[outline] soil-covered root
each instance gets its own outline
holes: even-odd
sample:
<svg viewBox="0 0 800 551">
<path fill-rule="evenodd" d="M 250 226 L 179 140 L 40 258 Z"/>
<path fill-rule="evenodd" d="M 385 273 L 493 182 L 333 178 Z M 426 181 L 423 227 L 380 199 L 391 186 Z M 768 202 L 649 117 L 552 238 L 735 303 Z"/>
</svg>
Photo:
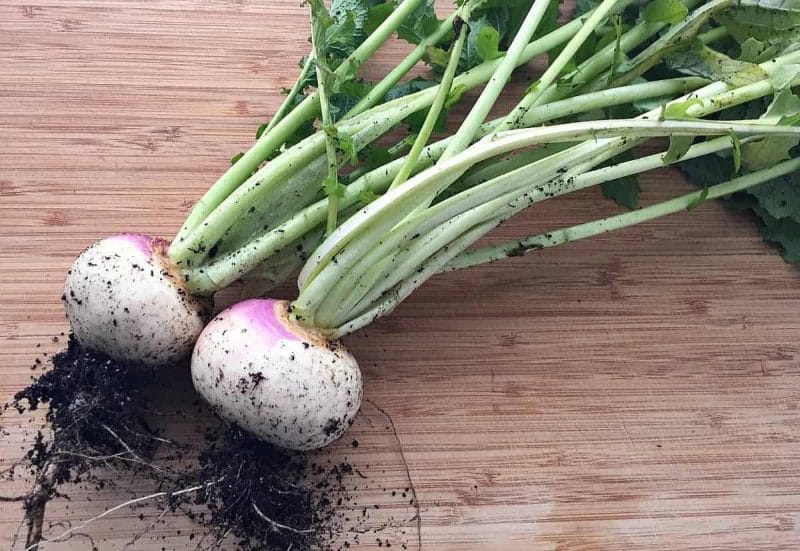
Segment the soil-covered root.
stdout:
<svg viewBox="0 0 800 551">
<path fill-rule="evenodd" d="M 160 440 L 155 430 L 147 423 L 142 414 L 147 405 L 142 392 L 143 384 L 149 373 L 145 367 L 115 361 L 83 347 L 72 337 L 66 349 L 52 356 L 52 369 L 42 375 L 29 386 L 15 395 L 11 404 L 20 414 L 46 407 L 47 429 L 38 431 L 32 446 L 22 461 L 32 468 L 34 475 L 33 486 L 24 499 L 25 523 L 27 528 L 26 549 L 42 541 L 42 530 L 47 502 L 60 495 L 59 488 L 66 483 L 83 481 L 96 466 L 152 471 L 151 457 Z"/>
<path fill-rule="evenodd" d="M 169 507 L 178 508 L 187 505 L 202 505 L 208 510 L 199 518 L 217 544 L 232 534 L 239 542 L 237 549 L 244 551 L 324 550 L 329 548 L 343 530 L 343 520 L 340 507 L 352 499 L 344 484 L 353 471 L 353 466 L 343 462 L 331 464 L 316 463 L 306 454 L 284 450 L 261 441 L 234 425 L 208 438 L 208 447 L 200 454 L 198 470 L 185 474 L 180 487 L 203 487 L 200 491 L 174 496 Z"/>
</svg>

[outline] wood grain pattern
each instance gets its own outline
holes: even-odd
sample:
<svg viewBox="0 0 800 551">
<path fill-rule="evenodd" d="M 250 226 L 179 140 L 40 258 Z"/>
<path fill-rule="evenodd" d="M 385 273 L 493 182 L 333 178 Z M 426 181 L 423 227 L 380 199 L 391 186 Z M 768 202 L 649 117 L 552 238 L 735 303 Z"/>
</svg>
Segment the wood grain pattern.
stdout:
<svg viewBox="0 0 800 551">
<path fill-rule="evenodd" d="M 800 548 L 800 275 L 760 241 L 749 219 L 713 204 L 638 228 L 476 270 L 435 278 L 388 318 L 348 340 L 364 367 L 367 397 L 394 419 L 398 442 L 380 411 L 368 403 L 354 433 L 363 443 L 357 450 L 334 450 L 370 467 L 371 488 L 360 488 L 362 502 L 381 500 L 382 488 L 405 486 L 400 444 L 422 508 L 422 543 L 425 550 L 792 550 Z M 50 337 L 66 330 L 59 298 L 63 273 L 74 255 L 96 238 L 125 229 L 172 236 L 190 205 L 224 168 L 232 154 L 249 146 L 255 129 L 279 104 L 278 88 L 291 84 L 297 59 L 307 48 L 305 11 L 297 0 L 59 0 L 51 2 L 0 0 L 0 394 L 5 400 L 28 382 L 34 356 L 60 348 Z M 614 211 L 594 193 L 580 193 L 534 209 L 498 232 L 499 237 L 548 228 Z M 52 507 L 50 519 L 79 521 L 130 497 L 129 492 L 75 492 L 71 502 Z M 129 540 L 140 511 L 127 511 L 97 523 L 91 531 L 101 549 L 119 549 Z M 134 549 L 188 549 L 188 521 L 175 517 L 135 544 Z M 19 455 L 28 420 L 6 415 L 0 421 L 7 433 L 0 442 L 0 458 L 6 465 Z M 647 177 L 646 201 L 673 195 L 686 187 L 676 172 L 664 170 Z M 0 547 L 8 549 L 21 515 L 18 504 L 0 503 Z M 403 521 L 386 538 L 417 548 L 416 523 Z M 399 56 L 400 48 L 388 48 L 368 70 L 377 74 Z M 44 549 L 89 549 L 86 539 L 77 539 Z M 398 500 L 390 509 L 407 521 L 414 510 Z M 167 401 L 191 400 L 185 382 Z M 191 422 L 174 420 L 179 430 L 191 435 Z M 364 537 L 359 548 L 376 549 L 375 538 Z M 6 496 L 20 487 L 5 484 L 0 491 Z"/>
</svg>

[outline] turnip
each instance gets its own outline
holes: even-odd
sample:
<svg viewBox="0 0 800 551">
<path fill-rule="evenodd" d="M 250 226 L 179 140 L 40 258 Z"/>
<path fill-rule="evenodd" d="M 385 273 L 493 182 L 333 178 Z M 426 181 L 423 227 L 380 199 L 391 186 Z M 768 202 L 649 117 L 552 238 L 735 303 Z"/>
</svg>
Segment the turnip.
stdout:
<svg viewBox="0 0 800 551">
<path fill-rule="evenodd" d="M 66 278 L 63 295 L 67 316 L 74 335 L 84 346 L 103 351 L 115 359 L 135 361 L 150 366 L 168 365 L 180 360 L 188 355 L 205 322 L 207 304 L 189 293 L 182 273 L 166 254 L 167 242 L 140 234 L 123 234 L 101 240 L 82 252 L 73 263 Z"/>
<path fill-rule="evenodd" d="M 324 336 L 295 322 L 289 314 L 287 301 L 252 299 L 237 304 L 223 311 L 210 322 L 200 336 L 192 358 L 192 376 L 195 387 L 206 399 L 219 415 L 266 440 L 289 449 L 305 450 L 323 447 L 340 437 L 352 424 L 361 403 L 362 393 L 361 373 L 353 356 L 341 344 L 328 342 Z"/>
</svg>

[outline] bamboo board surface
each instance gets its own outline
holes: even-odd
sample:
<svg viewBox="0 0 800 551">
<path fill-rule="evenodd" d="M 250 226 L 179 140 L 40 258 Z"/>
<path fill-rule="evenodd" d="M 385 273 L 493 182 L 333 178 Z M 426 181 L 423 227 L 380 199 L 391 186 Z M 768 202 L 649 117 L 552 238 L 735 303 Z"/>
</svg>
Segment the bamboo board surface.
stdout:
<svg viewBox="0 0 800 551">
<path fill-rule="evenodd" d="M 800 546 L 800 274 L 760 241 L 750 218 L 712 205 L 619 233 L 432 280 L 388 318 L 347 340 L 363 366 L 368 400 L 353 436 L 362 442 L 356 451 L 343 443 L 334 451 L 370 468 L 364 500 L 382 499 L 380 488 L 405 488 L 407 469 L 420 505 L 421 533 L 406 501 L 390 503 L 397 519 L 379 537 L 413 549 L 440 550 L 794 550 Z M 232 154 L 249 146 L 255 130 L 280 104 L 278 89 L 295 79 L 297 59 L 306 52 L 307 19 L 299 0 L 60 0 L 49 2 L 0 1 L 0 401 L 28 384 L 35 355 L 60 349 L 51 339 L 67 329 L 59 300 L 63 275 L 72 258 L 93 240 L 122 230 L 172 236 L 191 204 L 224 168 Z M 578 194 L 537 207 L 496 233 L 506 238 L 614 212 L 595 192 Z M 49 520 L 78 523 L 130 497 L 129 493 L 75 491 L 69 504 L 53 506 Z M 123 511 L 92 526 L 100 550 L 122 548 L 130 539 L 141 511 Z M 133 549 L 193 549 L 185 536 L 189 521 L 176 517 L 135 543 Z M 25 419 L 4 415 L 0 460 L 9 465 L 30 441 Z M 688 190 L 677 171 L 664 170 L 646 177 L 646 202 Z M 9 548 L 21 516 L 19 503 L 0 503 L 0 548 Z M 367 71 L 378 75 L 399 53 L 389 48 Z M 78 538 L 42 549 L 90 549 L 87 538 Z M 190 400 L 183 372 L 176 392 L 168 401 Z M 376 537 L 363 536 L 356 548 L 377 549 Z M 0 493 L 8 496 L 20 487 L 5 483 Z"/>
</svg>

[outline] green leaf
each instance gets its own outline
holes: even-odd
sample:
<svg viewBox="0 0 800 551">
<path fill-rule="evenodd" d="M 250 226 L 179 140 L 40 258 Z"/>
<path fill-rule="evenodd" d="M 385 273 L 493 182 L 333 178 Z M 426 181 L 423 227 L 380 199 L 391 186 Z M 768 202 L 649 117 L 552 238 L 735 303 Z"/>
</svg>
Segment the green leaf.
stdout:
<svg viewBox="0 0 800 551">
<path fill-rule="evenodd" d="M 728 180 L 730 175 L 733 171 L 733 160 L 729 157 L 723 157 L 719 155 L 710 155 L 681 161 L 678 166 L 684 173 L 689 181 L 698 186 L 703 187 L 710 187 L 724 182 Z"/>
<path fill-rule="evenodd" d="M 328 177 L 322 182 L 322 187 L 327 196 L 330 197 L 335 196 L 340 198 L 344 196 L 345 190 L 345 186 L 339 182 L 337 178 L 333 177 Z"/>
<path fill-rule="evenodd" d="M 768 168 L 779 162 L 790 158 L 789 151 L 797 144 L 800 139 L 796 138 L 779 136 L 762 139 L 744 144 L 742 148 L 742 162 L 744 167 L 749 171 L 755 171 Z"/>
<path fill-rule="evenodd" d="M 502 56 L 499 47 L 500 36 L 498 32 L 494 27 L 488 25 L 479 30 L 476 40 L 476 47 L 478 54 L 483 61 L 490 61 L 498 58 Z"/>
<path fill-rule="evenodd" d="M 732 143 L 732 147 L 734 167 L 734 175 L 737 175 L 741 171 L 742 161 L 741 142 L 738 136 L 735 132 L 731 132 L 730 136 Z"/>
<path fill-rule="evenodd" d="M 407 127 L 412 136 L 415 138 L 417 134 L 421 131 L 427 116 L 428 110 L 424 109 L 408 116 L 405 121 Z M 438 133 L 445 132 L 447 128 L 446 125 L 448 112 L 447 109 L 442 109 L 434 126 L 434 132 Z M 412 139 L 410 143 L 414 143 Z"/>
<path fill-rule="evenodd" d="M 256 132 L 256 138 L 258 141 L 263 134 L 266 130 L 269 124 L 270 123 L 262 123 L 258 128 Z"/>
<path fill-rule="evenodd" d="M 348 50 L 352 52 L 353 37 L 356 31 L 355 17 L 352 12 L 342 9 L 338 12 L 337 17 L 333 17 L 322 0 L 306 0 L 311 8 L 312 18 L 312 33 L 318 49 L 324 56 L 316 59 L 317 65 L 327 66 L 329 54 L 333 57 L 334 53 L 348 55 Z"/>
<path fill-rule="evenodd" d="M 423 59 L 426 63 L 441 70 L 445 69 L 449 61 L 449 56 L 447 52 L 440 48 L 432 46 L 427 46 Z"/>
<path fill-rule="evenodd" d="M 704 203 L 708 200 L 708 187 L 704 187 L 698 197 L 694 200 L 687 206 L 687 210 L 690 211 L 695 209 Z"/>
<path fill-rule="evenodd" d="M 581 16 L 596 8 L 601 4 L 601 0 L 576 0 L 576 16 Z"/>
<path fill-rule="evenodd" d="M 684 74 L 725 82 L 735 87 L 739 87 L 766 79 L 768 75 L 762 68 L 754 64 L 733 59 L 704 45 L 701 41 L 696 39 L 691 48 L 677 52 L 667 57 L 666 62 L 669 67 Z"/>
<path fill-rule="evenodd" d="M 682 158 L 689 149 L 694 141 L 694 136 L 672 136 L 670 139 L 670 144 L 668 149 L 663 158 L 664 164 L 670 164 Z"/>
<path fill-rule="evenodd" d="M 473 11 L 473 19 L 484 17 L 499 31 L 501 39 L 501 48 L 507 48 L 530 10 L 534 0 L 483 0 Z M 556 29 L 559 12 L 559 0 L 551 0 L 534 38 L 542 36 Z"/>
<path fill-rule="evenodd" d="M 742 48 L 742 60 L 754 62 L 762 62 L 776 56 L 796 50 L 800 45 L 800 0 L 740 0 L 735 7 L 717 15 L 716 19 L 725 27 Z"/>
<path fill-rule="evenodd" d="M 336 137 L 336 143 L 337 149 L 343 153 L 345 158 L 353 165 L 358 164 L 358 151 L 354 142 L 352 136 L 342 131 L 339 131 Z"/>
<path fill-rule="evenodd" d="M 458 103 L 465 92 L 466 92 L 467 88 L 465 85 L 461 84 L 450 89 L 444 105 L 442 110 L 446 111 L 450 110 L 454 105 Z"/>
<path fill-rule="evenodd" d="M 392 8 L 392 4 L 384 4 L 382 0 L 332 0 L 330 11 L 331 16 L 338 22 L 342 22 L 348 19 L 352 19 L 354 26 L 354 35 L 352 38 L 360 44 L 367 35 L 371 33 L 374 29 L 370 29 L 369 24 L 370 14 L 375 10 L 380 10 L 382 6 Z M 391 13 L 391 8 L 386 15 Z"/>
<path fill-rule="evenodd" d="M 783 250 L 783 258 L 788 262 L 800 262 L 800 222 L 787 218 L 783 218 L 773 223 L 764 225 L 762 229 L 762 236 L 766 241 L 779 244 Z"/>
<path fill-rule="evenodd" d="M 331 116 L 334 121 L 338 120 L 348 112 L 373 89 L 372 84 L 362 80 L 346 80 L 338 83 L 334 92 L 329 98 Z"/>
<path fill-rule="evenodd" d="M 327 125 L 322 127 L 323 132 L 329 137 L 336 138 L 338 137 L 339 131 L 336 126 L 332 125 Z"/>
<path fill-rule="evenodd" d="M 790 150 L 800 143 L 800 138 L 789 136 L 773 136 L 753 142 L 749 142 L 742 147 L 742 164 L 748 171 L 755 171 L 772 166 L 779 162 L 790 158 Z M 796 124 L 800 118 L 800 97 L 795 95 L 787 88 L 777 93 L 761 120 L 775 124 Z"/>
<path fill-rule="evenodd" d="M 392 160 L 392 156 L 388 149 L 375 146 L 371 146 L 361 152 L 366 164 L 366 168 L 370 170 L 384 165 Z"/>
<path fill-rule="evenodd" d="M 334 139 L 337 151 L 343 154 L 345 159 L 354 165 L 358 163 L 358 153 L 355 144 L 351 135 L 333 125 L 332 125 L 322 127 L 323 132 L 329 137 Z"/>
<path fill-rule="evenodd" d="M 738 22 L 745 25 L 778 31 L 788 30 L 800 26 L 800 1 L 796 0 L 738 0 L 736 7 L 733 11 L 734 17 Z"/>
<path fill-rule="evenodd" d="M 745 41 L 740 44 L 740 50 L 739 60 L 751 63 L 762 63 L 771 57 L 776 53 L 774 47 L 768 43 L 759 40 L 753 37 L 748 37 Z"/>
<path fill-rule="evenodd" d="M 312 17 L 312 32 L 318 48 L 323 54 L 323 58 L 317 59 L 317 63 L 326 70 L 334 69 L 361 44 L 368 35 L 369 16 L 371 11 L 378 8 L 381 2 L 373 0 L 332 0 L 330 10 L 326 8 L 323 0 L 305 0 L 311 9 Z M 304 85 L 309 85 L 316 81 L 315 71 L 311 71 Z"/>
<path fill-rule="evenodd" d="M 422 77 L 416 77 L 412 79 L 397 85 L 387 92 L 384 100 L 387 102 L 409 95 L 439 84 L 435 81 L 426 79 Z"/>
<path fill-rule="evenodd" d="M 793 173 L 749 189 L 746 192 L 757 199 L 760 207 L 775 219 L 788 218 L 800 223 L 800 173 Z"/>
<path fill-rule="evenodd" d="M 759 228 L 765 240 L 782 246 L 784 259 L 790 262 L 800 262 L 800 173 L 792 173 L 730 196 L 725 201 L 728 206 L 737 210 L 751 210 L 760 220 Z M 718 155 L 710 155 L 705 157 L 682 161 L 679 165 L 691 183 L 705 187 L 716 185 L 728 180 L 732 170 L 732 158 Z"/>
<path fill-rule="evenodd" d="M 240 152 L 236 154 L 231 158 L 230 163 L 232 165 L 236 164 L 244 155 L 244 152 Z"/>
<path fill-rule="evenodd" d="M 396 6 L 393 2 L 386 2 L 372 7 L 369 9 L 365 26 L 366 33 L 370 34 L 376 30 L 380 25 L 394 10 Z"/>
<path fill-rule="evenodd" d="M 640 191 L 640 186 L 638 181 L 635 176 L 632 176 L 601 184 L 601 189 L 604 196 L 622 206 L 631 210 L 638 208 Z"/>
<path fill-rule="evenodd" d="M 397 34 L 399 38 L 416 45 L 420 44 L 427 36 L 433 34 L 438 28 L 440 24 L 435 12 L 434 4 L 434 0 L 426 0 L 408 17 L 398 29 Z"/>
<path fill-rule="evenodd" d="M 374 201 L 380 197 L 371 190 L 362 190 L 358 195 L 358 199 L 364 206 Z"/>
<path fill-rule="evenodd" d="M 463 72 L 483 63 L 483 59 L 480 54 L 478 46 L 479 37 L 486 27 L 496 29 L 486 17 L 470 20 L 467 25 L 468 31 L 466 41 L 459 60 L 458 68 L 459 72 Z"/>
<path fill-rule="evenodd" d="M 679 23 L 667 28 L 659 38 L 618 68 L 614 85 L 621 85 L 631 82 L 653 68 L 658 66 L 665 57 L 690 47 L 695 41 L 698 35 L 706 26 L 715 10 L 698 10 Z"/>
<path fill-rule="evenodd" d="M 800 64 L 787 64 L 777 67 L 769 76 L 770 82 L 774 90 L 779 91 L 788 88 L 792 83 L 800 78 Z"/>
<path fill-rule="evenodd" d="M 605 198 L 613 201 L 621 206 L 631 210 L 638 208 L 639 204 L 639 198 L 641 189 L 636 175 L 632 175 L 601 184 L 601 190 Z M 630 151 L 626 151 L 603 164 L 603 166 L 609 166 L 632 160 L 634 157 Z"/>
<path fill-rule="evenodd" d="M 643 11 L 644 20 L 648 23 L 664 23 L 673 24 L 681 22 L 688 14 L 688 8 L 678 0 L 653 0 L 647 4 Z"/>
<path fill-rule="evenodd" d="M 662 120 L 671 119 L 680 119 L 691 118 L 687 112 L 695 105 L 703 105 L 703 101 L 698 98 L 690 98 L 685 100 L 670 103 L 665 106 L 662 112 Z"/>
</svg>

